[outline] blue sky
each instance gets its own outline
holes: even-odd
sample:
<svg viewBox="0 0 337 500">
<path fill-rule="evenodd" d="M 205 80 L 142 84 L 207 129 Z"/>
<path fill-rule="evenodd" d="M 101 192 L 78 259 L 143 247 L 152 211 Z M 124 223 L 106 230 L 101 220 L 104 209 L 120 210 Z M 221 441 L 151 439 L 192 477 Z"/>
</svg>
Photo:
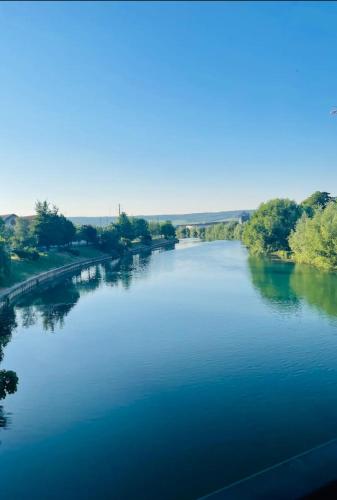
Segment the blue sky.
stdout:
<svg viewBox="0 0 337 500">
<path fill-rule="evenodd" d="M 263 200 L 278 196 L 290 197 L 299 201 L 318 188 L 337 194 L 337 118 L 328 113 L 337 102 L 337 3 L 293 2 L 142 2 L 7 3 L 0 4 L 0 156 L 1 180 L 0 213 L 32 214 L 36 199 L 46 199 L 57 204 L 66 215 L 108 215 L 116 213 L 118 202 L 129 214 L 172 213 L 254 208 Z"/>
</svg>

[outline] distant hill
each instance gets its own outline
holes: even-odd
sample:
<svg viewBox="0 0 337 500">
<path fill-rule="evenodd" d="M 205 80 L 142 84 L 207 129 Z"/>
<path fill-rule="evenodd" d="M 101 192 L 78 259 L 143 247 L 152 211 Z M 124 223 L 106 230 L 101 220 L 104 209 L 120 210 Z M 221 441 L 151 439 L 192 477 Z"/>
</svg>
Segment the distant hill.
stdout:
<svg viewBox="0 0 337 500">
<path fill-rule="evenodd" d="M 158 221 L 160 222 L 170 220 L 175 226 L 179 225 L 190 224 L 206 223 L 224 221 L 232 219 L 236 219 L 244 212 L 253 213 L 253 210 L 235 210 L 231 211 L 210 212 L 183 214 L 175 214 L 153 215 L 136 215 L 149 221 Z M 104 226 L 116 221 L 117 217 L 106 216 L 96 217 L 83 217 L 80 216 L 76 217 L 68 217 L 73 223 L 78 225 L 89 224 L 95 226 Z"/>
</svg>

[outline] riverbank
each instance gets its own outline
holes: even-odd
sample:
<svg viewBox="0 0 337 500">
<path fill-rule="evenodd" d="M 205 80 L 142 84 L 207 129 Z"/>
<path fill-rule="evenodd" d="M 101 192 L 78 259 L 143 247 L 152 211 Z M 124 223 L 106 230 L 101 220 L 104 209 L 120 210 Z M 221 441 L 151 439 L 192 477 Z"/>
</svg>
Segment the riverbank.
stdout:
<svg viewBox="0 0 337 500">
<path fill-rule="evenodd" d="M 7 280 L 3 282 L 2 286 L 0 288 L 0 292 L 10 287 L 26 280 L 41 273 L 45 272 L 71 264 L 94 258 L 106 257 L 109 255 L 91 246 L 84 246 L 77 248 L 79 255 L 73 255 L 65 251 L 61 251 L 51 250 L 47 252 L 40 252 L 40 255 L 38 259 L 34 261 L 24 259 L 12 258 L 11 263 L 11 273 Z"/>
<path fill-rule="evenodd" d="M 42 253 L 37 261 L 13 260 L 11 278 L 7 283 L 7 286 L 0 288 L 0 308 L 10 303 L 18 297 L 47 282 L 50 282 L 59 277 L 82 268 L 88 266 L 115 259 L 117 261 L 117 257 L 102 252 L 92 247 L 81 247 L 78 251 L 80 255 L 73 255 L 69 253 L 57 251 L 51 251 Z M 150 244 L 135 243 L 126 251 L 134 254 L 173 246 L 180 240 L 174 239 L 165 239 L 161 238 L 152 241 Z"/>
</svg>

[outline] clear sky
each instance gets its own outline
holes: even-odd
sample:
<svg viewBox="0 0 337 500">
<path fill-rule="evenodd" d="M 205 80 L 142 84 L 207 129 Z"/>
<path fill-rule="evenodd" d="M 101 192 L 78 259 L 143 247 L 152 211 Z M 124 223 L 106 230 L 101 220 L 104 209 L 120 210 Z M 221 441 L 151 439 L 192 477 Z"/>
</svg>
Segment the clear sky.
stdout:
<svg viewBox="0 0 337 500">
<path fill-rule="evenodd" d="M 299 201 L 317 189 L 337 194 L 337 118 L 328 113 L 337 103 L 337 3 L 293 2 L 213 2 L 114 2 L 2 3 L 0 7 L 0 166 L 1 170 L 0 213 L 32 214 L 36 199 L 47 199 L 59 206 L 65 215 L 110 215 L 116 213 L 118 202 L 130 214 L 174 213 L 254 208 L 263 200 L 278 196 L 290 197 Z"/>
</svg>

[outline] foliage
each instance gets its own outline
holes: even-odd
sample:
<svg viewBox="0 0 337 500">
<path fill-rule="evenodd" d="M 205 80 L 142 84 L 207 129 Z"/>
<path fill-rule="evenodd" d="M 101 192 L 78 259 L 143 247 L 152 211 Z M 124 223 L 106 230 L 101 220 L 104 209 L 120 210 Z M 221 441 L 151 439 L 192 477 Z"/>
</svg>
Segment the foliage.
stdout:
<svg viewBox="0 0 337 500">
<path fill-rule="evenodd" d="M 235 229 L 238 224 L 237 222 L 232 221 L 228 223 L 224 223 L 214 224 L 207 227 L 205 233 L 205 239 L 209 241 L 218 240 L 234 240 L 234 233 Z"/>
<path fill-rule="evenodd" d="M 75 236 L 76 230 L 74 224 L 68 219 L 58 213 L 58 208 L 54 206 L 51 209 L 47 201 L 41 202 L 38 201 L 35 206 L 36 214 L 33 224 L 33 233 L 36 237 L 38 246 L 49 248 L 54 245 L 65 245 L 71 243 Z"/>
<path fill-rule="evenodd" d="M 133 233 L 134 238 L 139 238 L 142 242 L 147 242 L 151 241 L 151 236 L 148 223 L 145 219 L 139 218 L 133 218 L 132 217 L 131 222 Z"/>
<path fill-rule="evenodd" d="M 176 235 L 178 239 L 190 238 L 190 229 L 185 226 L 178 226 L 180 227 L 176 228 Z"/>
<path fill-rule="evenodd" d="M 301 205 L 308 216 L 312 217 L 317 209 L 324 209 L 330 202 L 336 200 L 332 196 L 331 198 L 330 193 L 326 192 L 316 191 L 302 202 Z"/>
<path fill-rule="evenodd" d="M 161 236 L 160 235 L 160 222 L 154 221 L 150 221 L 149 224 L 149 230 L 151 235 L 157 237 Z"/>
<path fill-rule="evenodd" d="M 0 236 L 0 283 L 9 276 L 11 267 L 11 263 L 9 255 L 7 250 L 6 247 L 5 241 Z"/>
<path fill-rule="evenodd" d="M 132 225 L 131 221 L 124 211 L 122 212 L 118 218 L 116 225 L 117 228 L 119 233 L 120 237 L 126 238 L 132 241 L 135 237 L 133 223 Z"/>
<path fill-rule="evenodd" d="M 12 253 L 16 255 L 20 258 L 34 261 L 39 259 L 40 255 L 38 251 L 33 248 L 16 248 L 12 250 Z"/>
<path fill-rule="evenodd" d="M 165 221 L 167 222 L 160 223 L 160 234 L 162 237 L 170 239 L 170 238 L 174 238 L 176 233 L 175 234 L 175 229 L 171 222 L 169 221 Z"/>
<path fill-rule="evenodd" d="M 13 232 L 12 240 L 12 244 L 14 248 L 21 249 L 28 247 L 34 247 L 36 243 L 36 239 L 34 236 L 32 229 L 32 225 L 28 219 L 22 217 L 18 217 L 16 221 Z"/>
<path fill-rule="evenodd" d="M 255 211 L 251 218 L 245 225 L 243 232 L 243 241 L 252 253 L 257 254 L 269 253 L 279 250 L 289 250 L 288 238 L 302 212 L 301 207 L 296 204 L 296 202 L 288 199 L 274 199 L 260 205 L 257 211 Z"/>
<path fill-rule="evenodd" d="M 233 233 L 233 239 L 236 240 L 242 240 L 244 228 L 246 223 L 245 221 L 244 223 L 240 224 L 239 223 L 235 225 Z"/>
<path fill-rule="evenodd" d="M 334 202 L 330 202 L 325 209 L 317 209 L 311 219 L 305 213 L 296 225 L 296 229 L 290 234 L 289 242 L 295 261 L 301 263 L 308 263 L 321 268 L 328 269 L 337 268 L 337 204 Z"/>
<path fill-rule="evenodd" d="M 119 252 L 120 248 L 119 239 L 120 241 L 120 232 L 118 228 L 114 224 L 110 224 L 110 225 L 104 228 L 99 228 L 98 237 L 99 247 L 102 251 L 111 253 L 112 252 Z"/>
<path fill-rule="evenodd" d="M 98 240 L 98 236 L 96 228 L 90 225 L 83 225 L 78 228 L 77 233 L 77 239 L 80 241 L 84 241 L 88 244 L 97 244 Z"/>
</svg>

